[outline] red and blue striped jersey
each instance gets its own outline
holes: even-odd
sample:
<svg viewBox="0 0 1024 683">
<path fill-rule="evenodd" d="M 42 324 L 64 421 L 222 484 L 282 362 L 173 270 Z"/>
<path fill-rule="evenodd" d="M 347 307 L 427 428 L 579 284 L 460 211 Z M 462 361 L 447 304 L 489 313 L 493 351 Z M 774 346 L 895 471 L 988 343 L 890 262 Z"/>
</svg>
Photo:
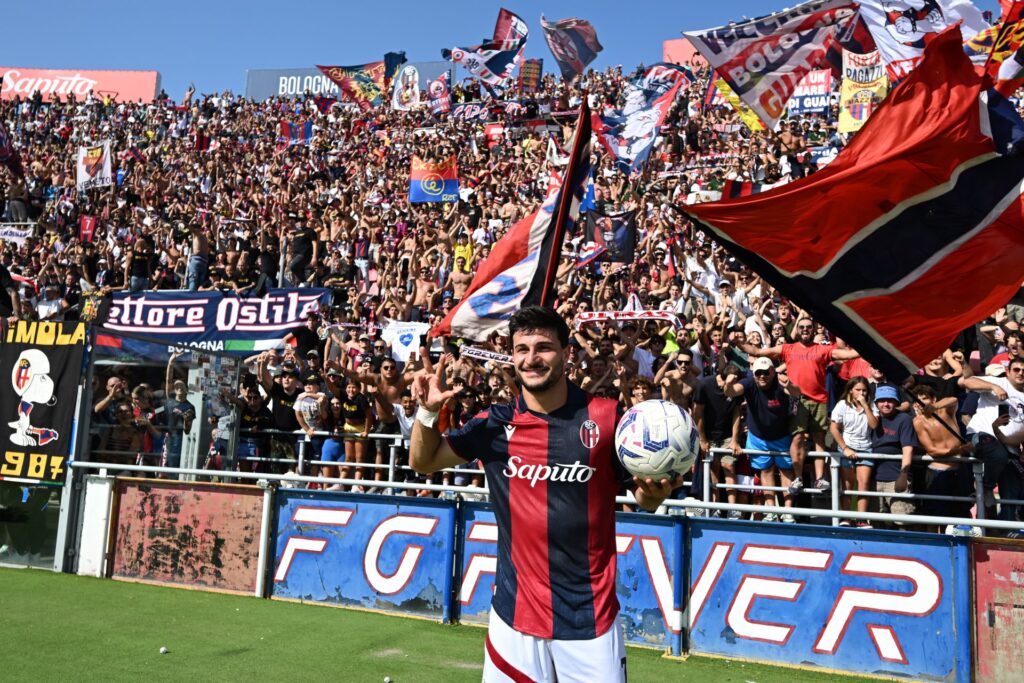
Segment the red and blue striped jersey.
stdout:
<svg viewBox="0 0 1024 683">
<path fill-rule="evenodd" d="M 616 400 L 593 397 L 569 382 L 567 403 L 548 415 L 528 410 L 521 396 L 516 402 L 492 406 L 445 436 L 454 452 L 468 461 L 478 457 L 484 464 L 499 531 L 496 585 L 492 606 L 498 615 L 516 630 L 537 637 L 569 640 L 590 639 L 605 633 L 615 622 L 619 607 L 616 595 L 615 496 L 631 478 L 614 455 L 614 431 L 620 411 Z"/>
</svg>

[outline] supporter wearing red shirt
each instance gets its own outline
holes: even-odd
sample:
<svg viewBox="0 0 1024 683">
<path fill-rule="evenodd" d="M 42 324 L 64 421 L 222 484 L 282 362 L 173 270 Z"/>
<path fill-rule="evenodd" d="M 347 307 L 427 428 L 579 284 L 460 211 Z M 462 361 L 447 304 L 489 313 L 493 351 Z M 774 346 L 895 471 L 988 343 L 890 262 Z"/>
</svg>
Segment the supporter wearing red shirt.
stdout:
<svg viewBox="0 0 1024 683">
<path fill-rule="evenodd" d="M 800 315 L 795 325 L 796 341 L 762 349 L 749 344 L 741 346 L 751 357 L 764 356 L 780 360 L 787 365 L 790 380 L 802 389 L 799 410 L 790 423 L 794 437 L 791 446 L 791 456 L 796 477 L 789 488 L 795 494 L 803 490 L 802 473 L 809 438 L 813 441 L 817 451 L 825 450 L 825 436 L 829 427 L 828 398 L 825 382 L 827 368 L 834 361 L 844 361 L 858 359 L 860 354 L 852 349 L 814 343 L 815 324 L 807 315 Z M 823 494 L 831 490 L 831 483 L 824 477 L 826 460 L 818 458 L 814 461 L 815 487 Z"/>
</svg>

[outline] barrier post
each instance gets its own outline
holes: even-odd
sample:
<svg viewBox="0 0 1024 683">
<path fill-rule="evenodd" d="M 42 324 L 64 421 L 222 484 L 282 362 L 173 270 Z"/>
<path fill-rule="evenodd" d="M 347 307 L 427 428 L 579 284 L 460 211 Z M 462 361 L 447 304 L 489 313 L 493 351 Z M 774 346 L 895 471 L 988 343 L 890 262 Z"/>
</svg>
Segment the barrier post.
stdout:
<svg viewBox="0 0 1024 683">
<path fill-rule="evenodd" d="M 302 438 L 298 441 L 296 473 L 300 475 L 305 475 L 305 464 L 306 446 L 309 440 L 309 436 L 304 434 Z"/>
<path fill-rule="evenodd" d="M 972 464 L 972 469 L 974 477 L 975 487 L 976 515 L 978 519 L 985 519 L 985 502 L 984 479 L 984 464 L 980 459 Z"/>
<path fill-rule="evenodd" d="M 840 509 L 841 500 L 842 482 L 840 474 L 840 462 L 838 453 L 829 453 L 830 478 L 831 482 L 832 511 L 834 512 Z M 832 516 L 832 526 L 839 526 L 839 518 L 836 516 Z"/>
<path fill-rule="evenodd" d="M 710 448 L 704 455 L 702 460 L 703 464 L 702 480 L 703 484 L 703 502 L 711 502 L 712 479 L 711 478 L 711 466 L 713 458 Z M 709 512 L 705 512 L 705 514 L 710 514 Z"/>
<path fill-rule="evenodd" d="M 398 440 L 392 440 L 389 447 L 388 482 L 395 482 L 396 465 L 398 446 Z M 389 495 L 395 495 L 395 490 L 393 487 L 389 487 L 388 492 Z"/>
<path fill-rule="evenodd" d="M 270 526 L 272 518 L 273 492 L 273 486 L 269 481 L 260 479 L 258 483 L 264 490 L 263 505 L 258 553 L 256 585 L 254 593 L 256 597 L 262 598 L 266 596 L 266 578 L 268 569 L 267 565 L 270 553 L 268 548 L 270 536 Z"/>
</svg>

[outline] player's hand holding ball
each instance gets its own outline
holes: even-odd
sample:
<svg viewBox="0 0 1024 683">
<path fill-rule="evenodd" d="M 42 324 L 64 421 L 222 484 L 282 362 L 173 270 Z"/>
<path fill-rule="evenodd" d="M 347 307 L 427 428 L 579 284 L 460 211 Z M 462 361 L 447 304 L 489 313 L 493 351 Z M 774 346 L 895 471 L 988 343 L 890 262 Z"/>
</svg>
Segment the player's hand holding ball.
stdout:
<svg viewBox="0 0 1024 683">
<path fill-rule="evenodd" d="M 647 400 L 633 407 L 622 417 L 616 429 L 615 438 L 615 448 L 617 456 L 627 471 L 634 475 L 634 480 L 645 494 L 665 498 L 681 481 L 681 477 L 691 469 L 699 453 L 699 434 L 690 416 L 679 405 L 663 400 Z"/>
</svg>

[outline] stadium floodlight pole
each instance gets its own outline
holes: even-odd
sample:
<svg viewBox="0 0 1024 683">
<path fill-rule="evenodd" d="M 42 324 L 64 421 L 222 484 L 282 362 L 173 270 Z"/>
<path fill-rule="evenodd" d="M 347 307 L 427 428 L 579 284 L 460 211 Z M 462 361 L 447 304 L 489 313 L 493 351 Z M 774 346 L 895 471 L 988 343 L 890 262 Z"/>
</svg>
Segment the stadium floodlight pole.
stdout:
<svg viewBox="0 0 1024 683">
<path fill-rule="evenodd" d="M 584 89 L 580 92 L 582 100 L 568 163 L 563 175 L 554 229 L 554 234 L 551 244 L 552 254 L 548 261 L 543 288 L 540 294 L 540 305 L 549 306 L 549 298 L 553 291 L 554 280 L 561 260 L 555 255 L 560 253 L 564 239 L 571 206 L 575 196 L 574 176 L 577 172 L 583 145 L 589 145 L 591 134 L 590 111 L 588 101 L 588 91 Z"/>
</svg>

